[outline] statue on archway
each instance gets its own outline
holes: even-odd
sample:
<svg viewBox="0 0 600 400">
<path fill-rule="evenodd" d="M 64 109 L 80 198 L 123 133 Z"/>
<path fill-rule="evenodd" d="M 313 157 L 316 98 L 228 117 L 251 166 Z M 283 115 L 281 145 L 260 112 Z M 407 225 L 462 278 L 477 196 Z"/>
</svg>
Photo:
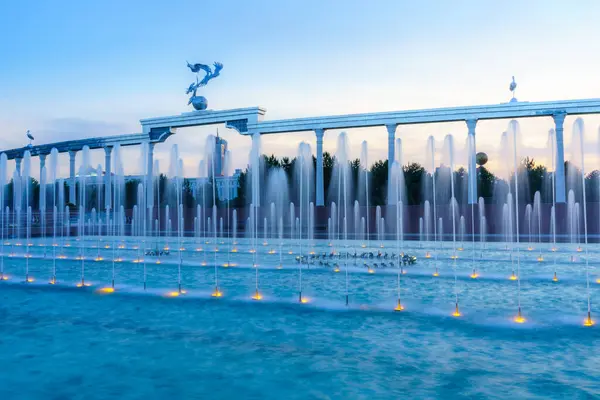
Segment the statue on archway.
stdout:
<svg viewBox="0 0 600 400">
<path fill-rule="evenodd" d="M 192 72 L 196 73 L 196 82 L 191 84 L 187 89 L 186 94 L 193 93 L 189 100 L 188 105 L 191 103 L 196 110 L 206 110 L 207 106 L 207 99 L 203 96 L 197 96 L 197 89 L 206 85 L 210 80 L 219 76 L 223 66 L 220 62 L 214 62 L 214 71 L 210 66 L 198 63 L 194 64 L 186 63 Z M 204 71 L 205 75 L 203 79 L 199 80 L 199 75 L 200 71 Z"/>
</svg>

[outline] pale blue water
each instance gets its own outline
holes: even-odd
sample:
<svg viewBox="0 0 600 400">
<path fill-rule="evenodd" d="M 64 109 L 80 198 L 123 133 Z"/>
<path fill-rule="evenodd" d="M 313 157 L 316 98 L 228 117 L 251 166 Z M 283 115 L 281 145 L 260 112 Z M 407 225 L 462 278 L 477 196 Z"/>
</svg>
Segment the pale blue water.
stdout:
<svg viewBox="0 0 600 400">
<path fill-rule="evenodd" d="M 29 259 L 33 284 L 24 285 L 24 258 L 5 259 L 5 270 L 12 278 L 0 284 L 0 399 L 172 399 L 259 399 L 534 398 L 588 399 L 600 396 L 599 327 L 585 328 L 581 325 L 586 311 L 583 263 L 568 263 L 566 254 L 559 261 L 559 283 L 553 283 L 551 262 L 537 263 L 533 254 L 523 254 L 521 300 L 527 323 L 519 326 L 511 321 L 516 312 L 516 283 L 505 278 L 511 273 L 511 263 L 497 259 L 506 256 L 502 250 L 486 251 L 488 261 L 477 261 L 482 276 L 476 280 L 468 278 L 472 267 L 465 252 L 457 262 L 459 295 L 463 318 L 452 319 L 454 287 L 450 260 L 440 260 L 441 278 L 432 278 L 432 260 L 419 259 L 417 267 L 408 267 L 402 281 L 403 313 L 394 313 L 396 282 L 394 269 L 370 274 L 350 270 L 350 307 L 344 307 L 345 274 L 314 268 L 303 272 L 305 295 L 311 299 L 310 304 L 297 304 L 298 270 L 290 255 L 283 270 L 259 268 L 259 286 L 266 299 L 260 302 L 249 300 L 254 288 L 254 269 L 239 267 L 219 269 L 224 298 L 211 299 L 214 268 L 188 265 L 183 266 L 183 282 L 187 295 L 169 299 L 163 294 L 176 288 L 177 266 L 169 263 L 177 256 L 163 258 L 169 264 L 147 264 L 149 292 L 141 290 L 142 264 L 117 263 L 117 293 L 101 295 L 94 290 L 110 283 L 111 262 L 86 262 L 86 279 L 95 285 L 86 289 L 76 288 L 81 262 L 61 259 L 57 264 L 59 286 L 48 285 L 52 260 Z M 279 257 L 262 255 L 263 263 L 276 265 Z M 598 293 L 594 275 L 592 297 Z M 227 256 L 218 253 L 219 264 Z M 238 256 L 242 263 L 250 256 Z"/>
</svg>

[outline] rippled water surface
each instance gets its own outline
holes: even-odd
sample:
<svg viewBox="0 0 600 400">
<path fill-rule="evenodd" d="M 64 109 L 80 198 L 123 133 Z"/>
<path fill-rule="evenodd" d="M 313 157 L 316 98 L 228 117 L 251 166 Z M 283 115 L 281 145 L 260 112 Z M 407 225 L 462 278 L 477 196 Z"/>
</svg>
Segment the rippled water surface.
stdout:
<svg viewBox="0 0 600 400">
<path fill-rule="evenodd" d="M 124 261 L 116 264 L 116 293 L 100 294 L 97 289 L 111 284 L 112 261 L 92 262 L 95 250 L 88 248 L 84 274 L 91 287 L 76 288 L 81 272 L 81 261 L 73 260 L 76 250 L 60 250 L 71 258 L 57 261 L 58 285 L 47 285 L 53 261 L 49 250 L 45 260 L 41 249 L 30 249 L 29 272 L 35 281 L 24 285 L 25 259 L 18 256 L 5 259 L 5 272 L 11 279 L 0 284 L 0 399 L 209 398 L 303 399 L 490 398 L 554 398 L 585 399 L 600 396 L 599 327 L 582 327 L 586 309 L 584 261 L 571 262 L 569 254 L 559 254 L 557 265 L 560 281 L 552 283 L 553 261 L 537 262 L 534 254 L 523 253 L 521 267 L 521 302 L 527 322 L 521 325 L 512 322 L 517 306 L 516 283 L 507 279 L 514 267 L 502 249 L 485 251 L 484 259 L 476 261 L 479 279 L 469 278 L 473 265 L 466 251 L 456 263 L 440 253 L 440 277 L 433 278 L 434 260 L 420 257 L 417 266 L 407 266 L 400 285 L 405 312 L 392 312 L 397 300 L 397 269 L 386 268 L 369 275 L 359 261 L 349 260 L 349 307 L 345 306 L 345 264 L 342 260 L 340 274 L 318 264 L 303 270 L 303 292 L 310 303 L 298 304 L 298 266 L 288 254 L 282 270 L 275 269 L 279 256 L 260 254 L 259 285 L 263 301 L 250 300 L 257 279 L 250 254 L 238 256 L 239 266 L 218 269 L 223 298 L 211 298 L 214 281 L 214 253 L 207 254 L 207 266 L 198 265 L 204 254 L 184 256 L 182 282 L 187 294 L 169 298 L 165 294 L 177 288 L 177 255 L 165 256 L 161 265 L 146 261 L 148 291 L 142 291 L 143 263 L 131 263 L 136 252 L 123 250 Z M 456 291 L 459 295 L 462 318 L 451 318 Z M 592 300 L 597 290 L 595 267 L 591 265 Z M 226 254 L 217 254 L 217 264 L 225 263 Z M 110 250 L 102 250 L 105 259 L 112 257 Z M 457 286 L 454 282 L 453 266 L 457 271 Z M 422 254 L 423 250 L 415 248 L 411 252 Z"/>
</svg>

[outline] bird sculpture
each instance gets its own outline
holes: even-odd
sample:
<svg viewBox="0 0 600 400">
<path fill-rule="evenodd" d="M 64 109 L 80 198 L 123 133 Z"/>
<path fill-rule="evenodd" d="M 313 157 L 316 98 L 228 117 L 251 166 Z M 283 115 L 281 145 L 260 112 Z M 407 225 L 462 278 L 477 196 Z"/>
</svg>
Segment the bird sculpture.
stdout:
<svg viewBox="0 0 600 400">
<path fill-rule="evenodd" d="M 517 101 L 515 97 L 515 92 L 517 85 L 516 81 L 515 80 L 514 76 L 512 76 L 512 81 L 510 84 L 509 88 L 512 93 L 512 97 L 511 102 Z"/>
<path fill-rule="evenodd" d="M 27 138 L 30 140 L 29 145 L 30 148 L 32 146 L 32 142 L 34 139 L 33 135 L 31 134 L 29 130 L 27 130 L 26 133 Z"/>
</svg>

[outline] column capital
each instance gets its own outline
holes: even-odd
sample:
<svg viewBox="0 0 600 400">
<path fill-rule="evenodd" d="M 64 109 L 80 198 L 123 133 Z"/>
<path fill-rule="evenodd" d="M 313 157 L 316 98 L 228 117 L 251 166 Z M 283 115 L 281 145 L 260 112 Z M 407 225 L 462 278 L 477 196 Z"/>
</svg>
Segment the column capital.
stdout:
<svg viewBox="0 0 600 400">
<path fill-rule="evenodd" d="M 105 154 L 106 156 L 110 156 L 113 148 L 113 146 L 105 146 L 104 148 Z"/>
<path fill-rule="evenodd" d="M 71 158 L 74 158 L 76 156 L 77 152 L 77 150 L 69 150 L 68 153 Z"/>
<path fill-rule="evenodd" d="M 318 140 L 322 140 L 324 136 L 325 130 L 321 128 L 318 128 L 314 130 L 316 136 Z"/>
<path fill-rule="evenodd" d="M 44 154 L 42 153 L 37 156 L 41 159 L 39 160 L 44 160 L 45 162 L 47 155 L 48 154 Z"/>
<path fill-rule="evenodd" d="M 465 120 L 468 130 L 469 135 L 475 135 L 475 130 L 478 120 L 474 118 L 470 118 L 472 119 L 467 119 Z"/>
<path fill-rule="evenodd" d="M 556 126 L 558 127 L 560 124 L 561 128 L 562 126 L 567 115 L 568 114 L 564 111 L 556 111 L 552 116 Z"/>
<path fill-rule="evenodd" d="M 388 132 L 388 134 L 390 138 L 394 138 L 398 124 L 387 124 L 385 125 Z"/>
</svg>

